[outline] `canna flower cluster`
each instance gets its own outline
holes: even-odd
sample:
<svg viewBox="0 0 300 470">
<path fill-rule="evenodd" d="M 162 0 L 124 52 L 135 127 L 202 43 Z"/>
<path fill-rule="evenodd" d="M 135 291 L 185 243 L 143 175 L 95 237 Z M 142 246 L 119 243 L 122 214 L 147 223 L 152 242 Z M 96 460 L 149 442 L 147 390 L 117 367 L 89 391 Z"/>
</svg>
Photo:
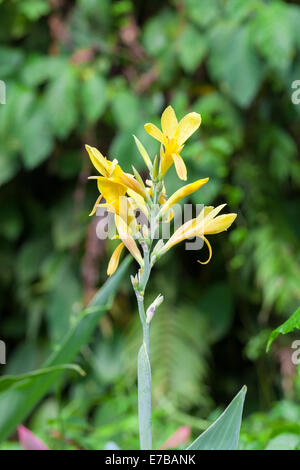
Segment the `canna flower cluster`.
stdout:
<svg viewBox="0 0 300 470">
<path fill-rule="evenodd" d="M 201 123 L 201 116 L 197 113 L 193 112 L 186 115 L 178 122 L 176 115 L 172 107 L 168 106 L 161 115 L 161 130 L 153 124 L 149 123 L 145 124 L 145 130 L 154 138 L 160 142 L 160 148 L 159 155 L 152 160 L 142 143 L 134 136 L 137 147 L 149 171 L 149 179 L 144 182 L 134 166 L 132 174 L 124 172 L 116 160 L 111 161 L 106 158 L 94 147 L 86 146 L 87 151 L 92 162 L 99 174 L 89 178 L 96 179 L 99 195 L 92 210 L 90 215 L 94 214 L 98 207 L 103 207 L 109 212 L 113 213 L 118 235 L 119 242 L 111 257 L 108 266 L 107 273 L 110 277 L 116 270 L 124 247 L 128 249 L 139 265 L 139 273 L 132 280 L 134 287 L 146 285 L 152 265 L 162 256 L 177 244 L 187 239 L 197 237 L 201 238 L 208 247 L 209 255 L 207 260 L 199 263 L 205 264 L 209 262 L 212 256 L 212 248 L 206 236 L 219 233 L 228 229 L 236 218 L 236 213 L 219 215 L 225 204 L 215 207 L 209 206 L 203 208 L 199 215 L 180 226 L 166 242 L 161 239 L 157 240 L 161 223 L 171 220 L 174 215 L 172 207 L 185 197 L 197 191 L 208 182 L 209 178 L 204 178 L 183 186 L 168 198 L 163 178 L 174 163 L 178 177 L 182 180 L 187 180 L 187 170 L 181 152 L 187 139 L 198 129 Z M 145 216 L 145 223 L 142 225 L 138 223 L 136 216 L 137 210 Z M 153 307 L 148 316 L 152 314 Z"/>
</svg>

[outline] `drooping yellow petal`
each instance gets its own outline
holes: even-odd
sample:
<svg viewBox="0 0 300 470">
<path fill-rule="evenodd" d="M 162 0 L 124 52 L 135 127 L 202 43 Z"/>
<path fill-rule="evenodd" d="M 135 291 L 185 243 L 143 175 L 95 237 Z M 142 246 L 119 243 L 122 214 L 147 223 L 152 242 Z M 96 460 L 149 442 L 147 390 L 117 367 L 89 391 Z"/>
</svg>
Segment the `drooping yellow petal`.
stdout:
<svg viewBox="0 0 300 470">
<path fill-rule="evenodd" d="M 208 222 L 205 226 L 205 234 L 215 234 L 219 233 L 228 229 L 236 218 L 238 214 L 232 213 L 228 214 L 221 215 Z"/>
<path fill-rule="evenodd" d="M 99 150 L 94 147 L 88 146 L 90 145 L 85 145 L 85 147 L 94 166 L 97 170 L 102 176 L 109 176 L 110 167 L 112 162 L 110 162 L 103 156 Z"/>
<path fill-rule="evenodd" d="M 182 180 L 186 180 L 187 178 L 187 171 L 186 166 L 182 158 L 179 154 L 175 154 L 175 152 L 172 156 L 175 166 L 178 177 Z"/>
<path fill-rule="evenodd" d="M 136 243 L 133 238 L 130 234 L 130 231 L 128 226 L 120 216 L 116 215 L 115 216 L 115 221 L 118 232 L 121 239 L 126 247 L 132 255 L 137 261 L 140 265 L 142 267 L 144 263 L 139 249 L 136 244 Z"/>
<path fill-rule="evenodd" d="M 110 276 L 115 272 L 118 267 L 120 259 L 121 254 L 124 247 L 124 243 L 122 241 L 116 248 L 113 253 L 110 259 L 107 270 L 107 275 Z"/>
<path fill-rule="evenodd" d="M 209 252 L 209 256 L 207 260 L 203 262 L 199 260 L 197 260 L 197 262 L 203 265 L 208 264 L 211 259 L 212 255 L 212 249 L 210 244 L 206 237 L 203 236 L 201 237 L 206 244 L 208 248 Z"/>
<path fill-rule="evenodd" d="M 163 134 L 159 128 L 153 124 L 151 123 L 146 123 L 144 126 L 145 129 L 147 133 L 162 143 L 163 141 Z"/>
<path fill-rule="evenodd" d="M 92 210 L 89 215 L 90 216 L 94 215 L 102 198 L 102 194 L 100 194 L 95 203 Z"/>
<path fill-rule="evenodd" d="M 201 123 L 201 118 L 200 114 L 193 112 L 188 114 L 182 118 L 178 125 L 178 145 L 181 146 L 199 127 Z"/>
<path fill-rule="evenodd" d="M 203 178 L 205 179 L 200 179 L 177 190 L 166 202 L 162 207 L 160 211 L 160 215 L 162 215 L 166 213 L 173 205 L 177 203 L 183 198 L 186 196 L 191 194 L 196 191 L 201 187 L 208 182 L 209 178 Z"/>
<path fill-rule="evenodd" d="M 178 124 L 177 118 L 173 108 L 169 105 L 164 111 L 162 114 L 161 119 L 161 125 L 164 136 L 171 138 L 173 137 L 176 131 Z"/>
<path fill-rule="evenodd" d="M 135 135 L 133 135 L 135 142 L 140 153 L 145 163 L 149 170 L 153 169 L 152 168 L 152 163 L 147 151 L 143 145 Z"/>
</svg>

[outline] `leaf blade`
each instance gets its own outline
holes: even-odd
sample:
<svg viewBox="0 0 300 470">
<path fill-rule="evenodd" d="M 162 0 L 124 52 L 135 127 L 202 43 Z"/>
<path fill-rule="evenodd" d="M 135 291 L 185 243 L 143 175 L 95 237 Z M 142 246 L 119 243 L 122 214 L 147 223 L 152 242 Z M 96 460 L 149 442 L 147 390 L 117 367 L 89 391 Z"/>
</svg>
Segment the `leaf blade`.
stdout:
<svg viewBox="0 0 300 470">
<path fill-rule="evenodd" d="M 101 288 L 95 296 L 90 304 L 89 309 L 80 319 L 71 331 L 67 335 L 60 348 L 52 354 L 46 363 L 44 367 L 51 367 L 71 362 L 76 356 L 83 345 L 87 343 L 100 318 L 107 308 L 107 304 L 116 291 L 128 268 L 131 258 L 127 257 L 123 262 L 114 276 L 111 277 Z M 13 432 L 17 425 L 29 414 L 31 410 L 59 377 L 62 371 L 58 370 L 51 373 L 43 377 L 39 377 L 27 384 L 21 387 L 14 387 L 0 394 L 0 442 Z M 105 307 L 96 309 L 100 305 Z"/>
<path fill-rule="evenodd" d="M 270 336 L 269 337 L 266 349 L 267 353 L 268 352 L 273 342 L 279 335 L 279 334 L 283 334 L 283 335 L 291 332 L 296 329 L 300 329 L 300 307 L 298 307 L 298 309 L 294 312 L 292 316 L 281 325 L 271 332 Z"/>
<path fill-rule="evenodd" d="M 240 429 L 244 402 L 247 388 L 244 386 L 217 420 L 204 432 L 186 449 L 189 450 L 237 450 Z"/>
</svg>

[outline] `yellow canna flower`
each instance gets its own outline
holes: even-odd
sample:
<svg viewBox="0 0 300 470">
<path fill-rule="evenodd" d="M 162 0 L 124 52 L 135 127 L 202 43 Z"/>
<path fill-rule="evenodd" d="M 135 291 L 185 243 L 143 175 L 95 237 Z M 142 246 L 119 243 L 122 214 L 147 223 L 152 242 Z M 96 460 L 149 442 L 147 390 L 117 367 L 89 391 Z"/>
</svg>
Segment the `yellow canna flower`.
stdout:
<svg viewBox="0 0 300 470">
<path fill-rule="evenodd" d="M 208 182 L 209 178 L 203 178 L 205 179 L 200 179 L 179 189 L 165 202 L 160 210 L 159 215 L 160 216 L 162 216 L 168 212 L 171 207 L 182 199 L 186 196 L 191 194 L 196 191 L 201 187 Z"/>
<path fill-rule="evenodd" d="M 115 272 L 118 267 L 120 259 L 121 254 L 125 245 L 124 244 L 122 241 L 116 248 L 113 253 L 110 259 L 107 270 L 107 275 L 110 276 Z"/>
<path fill-rule="evenodd" d="M 197 237 L 202 238 L 206 244 L 209 250 L 209 257 L 205 262 L 197 261 L 203 264 L 207 264 L 210 260 L 212 256 L 212 249 L 210 244 L 205 235 L 207 235 L 219 233 L 228 229 L 236 218 L 237 214 L 233 213 L 218 216 L 218 213 L 225 207 L 225 203 L 215 208 L 211 206 L 205 207 L 197 217 L 188 221 L 176 230 L 175 232 L 165 245 L 159 250 L 158 255 L 160 256 L 175 245 L 186 239 Z"/>
<path fill-rule="evenodd" d="M 161 131 L 158 127 L 151 123 L 144 124 L 145 130 L 162 144 L 161 149 L 161 165 L 160 170 L 163 177 L 173 163 L 175 164 L 176 171 L 180 179 L 185 180 L 187 179 L 187 172 L 185 164 L 180 154 L 181 151 L 186 140 L 197 130 L 201 123 L 201 118 L 200 114 L 193 112 L 186 115 L 178 123 L 176 115 L 172 107 L 168 106 L 164 111 L 161 117 Z"/>
</svg>

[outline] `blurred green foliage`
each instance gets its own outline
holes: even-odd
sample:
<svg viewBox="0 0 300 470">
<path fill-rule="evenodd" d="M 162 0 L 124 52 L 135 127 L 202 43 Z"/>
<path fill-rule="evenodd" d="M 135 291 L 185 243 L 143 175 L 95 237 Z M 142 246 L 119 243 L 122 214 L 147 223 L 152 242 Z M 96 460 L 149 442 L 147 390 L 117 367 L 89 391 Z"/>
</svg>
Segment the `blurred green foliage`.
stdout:
<svg viewBox="0 0 300 470">
<path fill-rule="evenodd" d="M 106 264 L 114 243 L 99 241 L 96 236 L 97 216 L 92 220 L 87 217 L 98 190 L 86 179 L 93 172 L 83 145 L 94 145 L 129 171 L 132 163 L 139 171 L 144 167 L 131 135 L 135 133 L 153 156 L 159 147 L 143 130 L 144 122 L 156 122 L 165 106 L 171 103 L 180 117 L 190 110 L 202 113 L 202 126 L 183 152 L 190 180 L 210 176 L 210 183 L 192 198 L 193 203 L 216 204 L 225 200 L 231 211 L 239 213 L 234 229 L 213 239 L 214 255 L 210 265 L 200 268 L 196 253 L 179 246 L 161 261 L 153 275 L 151 289 L 164 294 L 166 301 L 153 324 L 154 421 L 157 447 L 180 425 L 189 424 L 197 435 L 207 424 L 203 423 L 215 403 L 226 404 L 245 382 L 248 386 L 246 412 L 265 410 L 246 420 L 242 446 L 264 449 L 279 434 L 299 433 L 291 408 L 299 414 L 296 399 L 299 381 L 285 354 L 292 338 L 280 338 L 267 357 L 264 352 L 269 331 L 287 318 L 300 304 L 300 229 L 299 208 L 300 196 L 299 129 L 300 105 L 293 105 L 291 83 L 300 77 L 299 2 L 251 0 L 172 0 L 168 2 L 132 0 L 51 0 L 0 0 L 0 79 L 6 82 L 6 105 L 0 105 L 0 265 L 1 338 L 7 342 L 7 366 L 0 372 L 14 374 L 36 369 L 59 343 L 77 315 L 106 277 Z M 94 342 L 83 350 L 78 360 L 87 373 L 87 378 L 66 377 L 32 416 L 30 424 L 53 447 L 69 446 L 73 439 L 79 447 L 100 448 L 112 439 L 125 448 L 137 447 L 136 369 L 135 359 L 139 342 L 134 301 L 128 281 L 122 288 L 109 315 L 101 320 Z M 169 171 L 166 185 L 169 194 L 179 186 L 174 170 Z M 290 401 L 280 402 L 267 414 L 273 400 L 283 398 Z"/>
</svg>

